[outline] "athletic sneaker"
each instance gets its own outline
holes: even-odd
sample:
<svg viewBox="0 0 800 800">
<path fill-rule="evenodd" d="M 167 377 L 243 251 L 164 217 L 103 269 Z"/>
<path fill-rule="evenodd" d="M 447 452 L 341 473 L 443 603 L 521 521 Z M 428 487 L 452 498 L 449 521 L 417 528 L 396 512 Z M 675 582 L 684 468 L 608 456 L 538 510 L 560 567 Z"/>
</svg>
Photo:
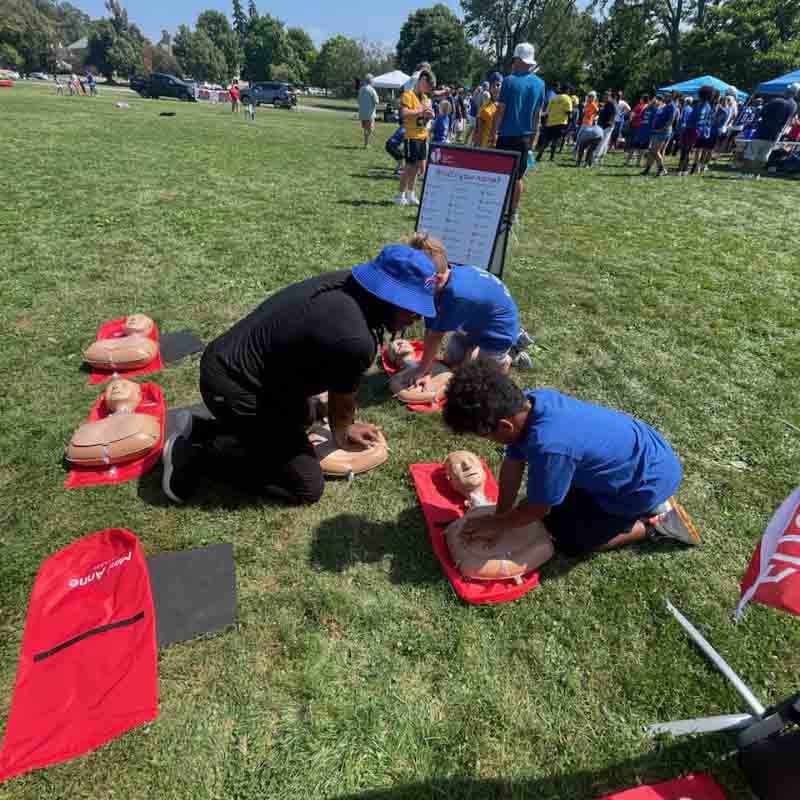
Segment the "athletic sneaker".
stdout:
<svg viewBox="0 0 800 800">
<path fill-rule="evenodd" d="M 398 193 L 395 197 L 394 201 L 397 205 L 404 206 L 408 205 L 408 201 L 406 197 L 405 193 Z"/>
<path fill-rule="evenodd" d="M 169 437 L 162 453 L 163 470 L 162 483 L 162 489 L 167 497 L 175 503 L 182 503 L 192 495 L 196 487 L 196 472 L 195 465 L 197 454 L 197 448 L 191 444 L 189 438 L 181 433 L 175 433 Z"/>
<path fill-rule="evenodd" d="M 408 197 L 407 195 L 407 204 L 410 205 L 419 206 L 419 201 L 415 193 L 412 192 Z"/>
<path fill-rule="evenodd" d="M 535 345 L 535 338 L 531 336 L 528 332 L 523 329 L 521 329 L 516 343 L 516 347 L 521 348 L 526 348 Z"/>
<path fill-rule="evenodd" d="M 533 369 L 534 365 L 532 358 L 526 351 L 518 351 L 513 357 L 511 363 L 516 368 L 526 370 Z"/>
<path fill-rule="evenodd" d="M 674 496 L 656 508 L 653 515 L 647 521 L 649 538 L 654 541 L 662 541 L 667 540 L 676 541 L 688 545 L 697 545 L 701 543 L 700 535 L 685 509 L 681 505 Z"/>
</svg>

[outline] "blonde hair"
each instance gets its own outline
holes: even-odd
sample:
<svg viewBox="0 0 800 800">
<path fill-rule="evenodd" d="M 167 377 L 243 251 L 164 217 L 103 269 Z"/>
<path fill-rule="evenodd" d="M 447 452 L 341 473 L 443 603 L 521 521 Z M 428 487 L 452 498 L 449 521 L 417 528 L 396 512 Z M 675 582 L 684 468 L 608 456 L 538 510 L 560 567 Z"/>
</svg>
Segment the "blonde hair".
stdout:
<svg viewBox="0 0 800 800">
<path fill-rule="evenodd" d="M 443 243 L 439 240 L 431 237 L 424 233 L 416 233 L 409 238 L 408 243 L 410 247 L 422 251 L 433 263 L 439 275 L 441 275 L 449 270 L 449 263 L 447 251 Z"/>
<path fill-rule="evenodd" d="M 439 106 L 439 110 L 441 115 L 447 115 L 451 113 L 452 107 L 449 101 L 445 99 L 440 102 Z"/>
</svg>

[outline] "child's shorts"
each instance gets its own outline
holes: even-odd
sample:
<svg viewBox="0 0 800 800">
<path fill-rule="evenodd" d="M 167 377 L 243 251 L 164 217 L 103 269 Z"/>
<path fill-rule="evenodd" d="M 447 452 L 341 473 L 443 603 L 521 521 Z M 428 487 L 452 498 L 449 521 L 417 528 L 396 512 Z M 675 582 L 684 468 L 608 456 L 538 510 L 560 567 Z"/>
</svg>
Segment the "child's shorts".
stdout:
<svg viewBox="0 0 800 800">
<path fill-rule="evenodd" d="M 542 521 L 553 539 L 556 550 L 565 556 L 574 557 L 588 553 L 606 544 L 620 534 L 630 532 L 641 516 L 621 516 L 609 513 L 600 507 L 588 492 L 577 488 L 571 488 L 561 505 L 554 506 Z"/>
<path fill-rule="evenodd" d="M 452 334 L 448 342 L 445 359 L 448 364 L 454 365 L 463 362 L 480 343 L 473 340 L 467 333 L 457 332 Z M 510 344 L 509 348 L 500 350 L 490 350 L 484 347 L 481 347 L 479 358 L 500 364 L 504 363 L 509 352 Z"/>
</svg>

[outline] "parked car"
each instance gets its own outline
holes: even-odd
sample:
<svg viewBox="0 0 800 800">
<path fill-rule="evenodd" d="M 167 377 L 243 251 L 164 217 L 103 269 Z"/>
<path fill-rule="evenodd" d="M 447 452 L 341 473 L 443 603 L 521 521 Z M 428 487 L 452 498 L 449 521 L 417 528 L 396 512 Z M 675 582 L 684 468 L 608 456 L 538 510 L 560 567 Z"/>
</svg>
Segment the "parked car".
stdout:
<svg viewBox="0 0 800 800">
<path fill-rule="evenodd" d="M 130 88 L 146 98 L 173 97 L 183 101 L 196 101 L 196 83 L 182 80 L 172 75 L 161 73 L 151 73 L 149 77 L 132 77 L 129 82 Z"/>
<path fill-rule="evenodd" d="M 263 104 L 271 104 L 277 107 L 291 108 L 297 104 L 297 95 L 289 83 L 275 81 L 255 83 L 248 88 L 241 91 L 241 102 L 245 105 L 252 103 L 257 106 Z"/>
<path fill-rule="evenodd" d="M 0 79 L 9 80 L 20 80 L 20 74 L 16 71 L 12 70 L 0 69 Z"/>
<path fill-rule="evenodd" d="M 40 72 L 32 72 L 29 77 L 32 79 L 44 81 L 50 80 L 50 76 L 44 73 Z"/>
</svg>

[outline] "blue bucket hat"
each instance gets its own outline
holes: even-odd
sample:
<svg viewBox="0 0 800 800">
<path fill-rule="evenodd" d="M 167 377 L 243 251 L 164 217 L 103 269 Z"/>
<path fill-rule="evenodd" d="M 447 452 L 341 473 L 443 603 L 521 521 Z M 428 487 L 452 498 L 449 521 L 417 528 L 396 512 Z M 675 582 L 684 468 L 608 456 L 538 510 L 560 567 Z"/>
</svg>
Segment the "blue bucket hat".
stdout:
<svg viewBox="0 0 800 800">
<path fill-rule="evenodd" d="M 492 72 L 489 76 L 489 83 L 502 82 L 503 81 L 503 77 L 501 73 L 497 72 Z"/>
<path fill-rule="evenodd" d="M 355 279 L 363 288 L 386 302 L 425 317 L 436 317 L 434 298 L 434 280 L 436 270 L 431 260 L 423 253 L 407 245 L 396 244 L 386 246 L 373 261 L 353 267 L 352 274 Z"/>
</svg>

